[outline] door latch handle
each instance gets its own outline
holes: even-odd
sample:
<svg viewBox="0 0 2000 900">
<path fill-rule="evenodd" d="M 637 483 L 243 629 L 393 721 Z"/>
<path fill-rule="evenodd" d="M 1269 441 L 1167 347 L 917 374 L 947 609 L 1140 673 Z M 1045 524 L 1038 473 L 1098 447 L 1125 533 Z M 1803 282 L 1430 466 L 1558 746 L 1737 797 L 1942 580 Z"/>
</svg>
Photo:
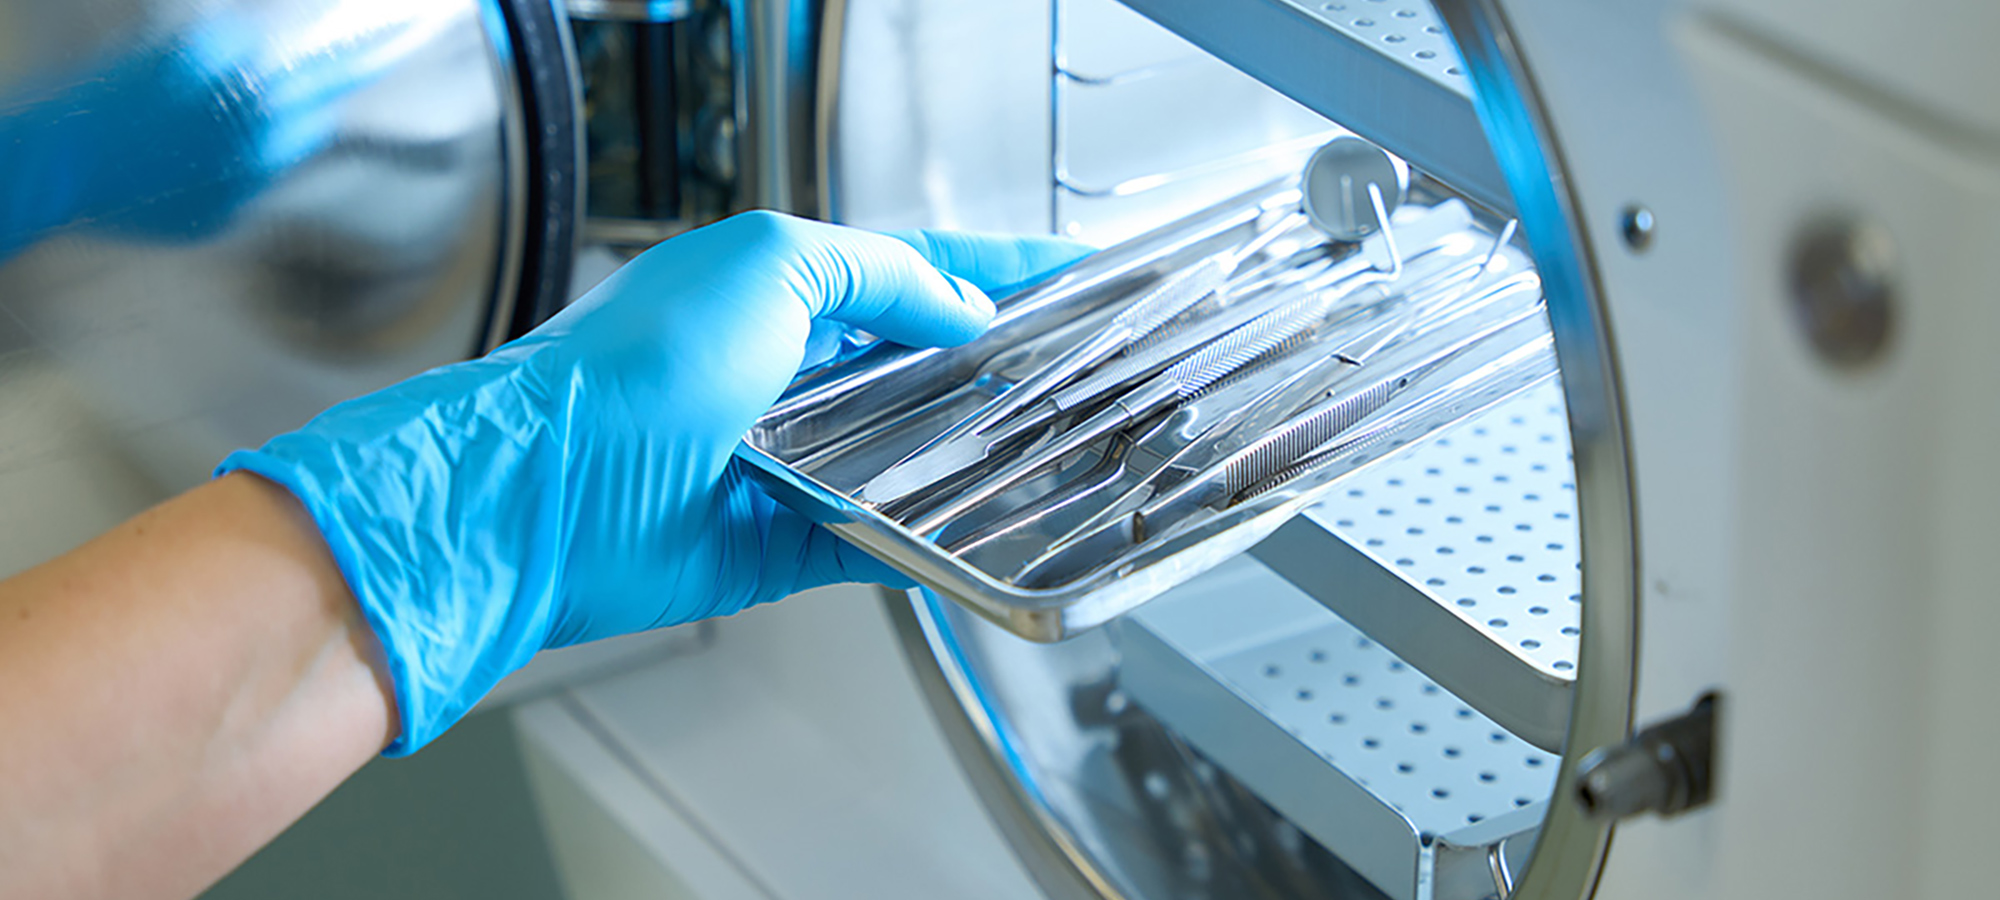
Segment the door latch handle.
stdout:
<svg viewBox="0 0 2000 900">
<path fill-rule="evenodd" d="M 1669 817 L 1704 805 L 1711 800 L 1714 778 L 1714 734 L 1719 695 L 1711 693 L 1700 698 L 1687 713 L 1649 726 L 1619 745 L 1598 748 L 1586 756 L 1577 769 L 1573 783 L 1576 798 L 1585 815 L 1607 822 L 1651 811 Z"/>
</svg>

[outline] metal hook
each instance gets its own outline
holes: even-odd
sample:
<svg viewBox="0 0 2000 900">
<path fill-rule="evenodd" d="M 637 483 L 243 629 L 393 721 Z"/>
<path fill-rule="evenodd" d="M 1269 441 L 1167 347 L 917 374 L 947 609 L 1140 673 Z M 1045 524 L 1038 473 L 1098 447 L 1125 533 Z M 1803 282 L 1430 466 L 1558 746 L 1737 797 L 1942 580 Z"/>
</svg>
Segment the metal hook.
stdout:
<svg viewBox="0 0 2000 900">
<path fill-rule="evenodd" d="M 1471 293 L 1488 274 L 1503 248 L 1510 242 L 1518 227 L 1519 218 L 1510 218 L 1502 227 L 1479 265 L 1471 271 L 1457 293 L 1435 305 L 1441 309 L 1456 303 Z"/>
<path fill-rule="evenodd" d="M 1489 869 L 1499 896 L 1500 900 L 1509 900 L 1514 887 L 1514 877 L 1504 851 L 1505 840 L 1493 844 L 1488 851 Z"/>
<path fill-rule="evenodd" d="M 1265 249 L 1277 239 L 1293 231 L 1307 219 L 1302 211 L 1293 210 L 1252 238 L 1241 247 L 1231 253 L 1225 265 L 1226 270 L 1232 275 L 1240 268 L 1242 264 Z"/>
<path fill-rule="evenodd" d="M 1483 277 L 1491 266 L 1503 247 L 1510 242 L 1520 224 L 1518 218 L 1510 218 L 1504 225 L 1483 260 L 1475 277 Z"/>
<path fill-rule="evenodd" d="M 1395 238 L 1395 230 L 1391 225 L 1380 185 L 1372 181 L 1367 184 L 1369 196 L 1377 222 L 1380 223 L 1379 232 L 1382 236 L 1390 258 L 1390 268 L 1385 270 L 1379 264 L 1374 267 L 1388 276 L 1388 280 L 1393 281 L 1400 278 L 1404 270 L 1404 258 Z"/>
</svg>

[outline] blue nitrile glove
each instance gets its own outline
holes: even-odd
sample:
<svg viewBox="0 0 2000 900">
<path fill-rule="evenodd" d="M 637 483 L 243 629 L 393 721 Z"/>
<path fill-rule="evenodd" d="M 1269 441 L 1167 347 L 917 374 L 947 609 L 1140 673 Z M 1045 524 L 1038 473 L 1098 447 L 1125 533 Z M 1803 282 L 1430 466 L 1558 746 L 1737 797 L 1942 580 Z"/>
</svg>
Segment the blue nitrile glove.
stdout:
<svg viewBox="0 0 2000 900">
<path fill-rule="evenodd" d="M 909 584 L 893 570 L 774 502 L 748 479 L 732 455 L 742 436 L 794 377 L 815 318 L 831 320 L 908 345 L 953 345 L 980 335 L 994 311 L 982 288 L 1020 283 L 1077 258 L 1083 249 L 1064 240 L 919 233 L 893 237 L 766 213 L 750 213 L 684 235 L 649 250 L 537 330 L 478 360 L 447 366 L 330 409 L 301 429 L 226 458 L 217 471 L 249 470 L 288 487 L 313 516 L 386 653 L 403 727 L 387 755 L 411 753 L 455 721 L 496 683 L 540 650 L 726 614 L 816 586 L 853 580 Z"/>
<path fill-rule="evenodd" d="M 1039 237 L 1025 238 L 963 232 L 907 230 L 887 233 L 913 246 L 939 269 L 968 279 L 988 294 L 1003 296 L 1039 280 L 1092 251 L 1088 246 L 1076 242 Z M 801 370 L 859 355 L 874 346 L 875 338 L 834 318 L 814 319 L 801 364 Z M 993 246 L 995 241 L 1015 243 L 1021 251 L 996 257 Z"/>
</svg>

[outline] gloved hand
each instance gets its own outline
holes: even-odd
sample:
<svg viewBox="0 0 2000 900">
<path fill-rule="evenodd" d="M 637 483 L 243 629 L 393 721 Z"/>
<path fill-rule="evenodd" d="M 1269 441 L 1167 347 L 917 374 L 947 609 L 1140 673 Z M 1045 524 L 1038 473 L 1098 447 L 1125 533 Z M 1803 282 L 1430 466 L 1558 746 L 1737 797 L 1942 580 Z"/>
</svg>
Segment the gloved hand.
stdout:
<svg viewBox="0 0 2000 900">
<path fill-rule="evenodd" d="M 818 585 L 852 581 L 909 584 L 896 572 L 775 502 L 746 477 L 732 451 L 798 370 L 814 319 L 831 320 L 909 345 L 955 345 L 979 336 L 995 311 L 983 290 L 1026 282 L 1081 255 L 1081 246 L 1061 240 L 927 233 L 892 237 L 767 213 L 748 213 L 679 237 L 649 250 L 535 331 L 477 360 L 447 366 L 332 408 L 298 430 L 224 459 L 217 474 L 246 469 L 284 485 L 309 509 L 385 651 L 403 728 L 386 755 L 412 753 L 454 722 L 497 682 L 540 650 L 726 614 Z"/>
</svg>

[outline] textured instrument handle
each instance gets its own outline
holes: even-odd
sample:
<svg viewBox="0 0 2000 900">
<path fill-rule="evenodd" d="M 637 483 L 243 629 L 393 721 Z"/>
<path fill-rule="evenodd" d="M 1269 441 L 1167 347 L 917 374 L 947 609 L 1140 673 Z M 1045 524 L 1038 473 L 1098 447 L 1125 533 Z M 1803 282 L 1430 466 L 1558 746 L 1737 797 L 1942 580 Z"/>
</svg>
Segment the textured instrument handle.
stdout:
<svg viewBox="0 0 2000 900">
<path fill-rule="evenodd" d="M 1177 354 L 1190 352 L 1181 333 L 1184 329 L 1202 329 L 1212 323 L 1198 322 L 1175 326 L 1176 336 L 1169 342 L 1113 360 L 1084 378 L 1057 392 L 1051 398 L 1058 411 L 1067 412 L 1096 400 L 1112 390 L 1162 369 Z M 1179 366 L 1205 354 L 1212 354 L 1212 349 L 1259 323 L 1271 321 L 1285 310 L 1306 303 L 1320 304 L 1322 316 L 1332 301 L 1331 297 L 1317 294 L 1290 305 L 1265 312 L 1231 327 L 1224 337 L 1208 342 L 1173 364 Z M 1185 399 L 1191 392 L 1179 395 Z"/>
<path fill-rule="evenodd" d="M 1227 266 L 1221 259 L 1209 258 L 1188 269 L 1175 273 L 1157 285 L 1113 318 L 1106 331 L 1123 330 L 1128 342 L 1144 338 L 1187 310 L 1220 287 L 1226 280 Z"/>
<path fill-rule="evenodd" d="M 1168 368 L 1163 378 L 1174 386 L 1176 396 L 1181 399 L 1190 398 L 1255 359 L 1293 340 L 1319 323 L 1329 311 L 1332 302 L 1325 296 L 1316 294 L 1280 308 L 1230 332 Z"/>
<path fill-rule="evenodd" d="M 1334 459 L 1379 445 L 1393 437 L 1397 429 L 1462 399 L 1466 393 L 1485 380 L 1518 367 L 1525 367 L 1530 360 L 1543 356 L 1553 361 L 1553 337 L 1543 335 L 1464 375 L 1432 391 L 1408 406 L 1394 412 L 1364 431 L 1300 456 L 1267 477 L 1252 481 L 1228 497 L 1230 505 L 1242 503 L 1303 477 Z"/>
<path fill-rule="evenodd" d="M 1382 381 L 1364 391 L 1325 405 L 1260 439 L 1224 467 L 1220 495 L 1231 499 L 1247 488 L 1270 478 L 1354 426 L 1359 421 L 1383 406 L 1395 392 L 1407 386 L 1409 377 Z"/>
<path fill-rule="evenodd" d="M 1386 379 L 1360 393 L 1295 420 L 1252 446 L 1254 451 L 1231 463 L 1223 475 L 1224 496 L 1234 499 L 1246 492 L 1261 493 L 1264 485 L 1290 479 L 1292 470 L 1318 454 L 1319 450 L 1368 415 L 1386 405 L 1389 399 L 1412 381 L 1424 377 L 1488 338 L 1541 313 L 1542 306 L 1539 301 L 1506 317 L 1487 324 L 1439 348 L 1392 379 Z M 1349 407 L 1349 400 L 1360 404 Z"/>
</svg>

